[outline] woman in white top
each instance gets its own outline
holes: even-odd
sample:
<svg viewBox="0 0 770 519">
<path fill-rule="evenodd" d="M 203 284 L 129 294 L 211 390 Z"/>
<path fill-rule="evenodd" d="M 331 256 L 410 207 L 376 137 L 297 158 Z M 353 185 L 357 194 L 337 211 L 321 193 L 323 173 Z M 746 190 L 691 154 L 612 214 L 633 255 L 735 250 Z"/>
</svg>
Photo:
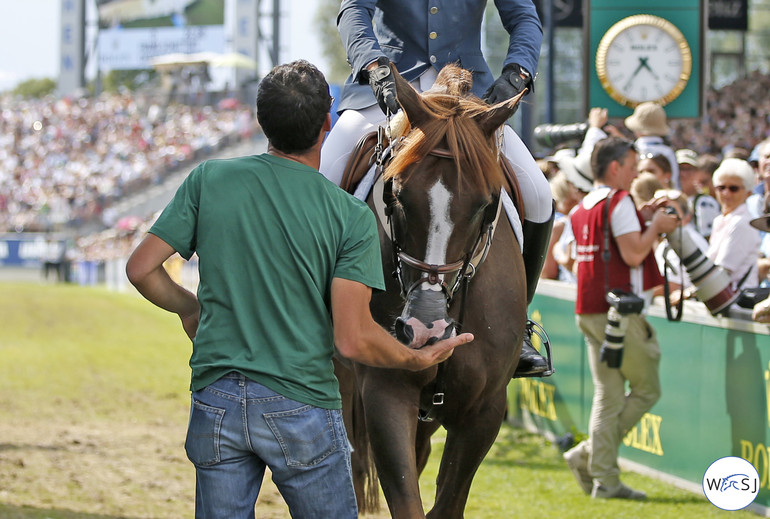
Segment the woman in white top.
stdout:
<svg viewBox="0 0 770 519">
<path fill-rule="evenodd" d="M 707 255 L 715 263 L 729 272 L 731 281 L 737 289 L 751 288 L 758 286 L 758 276 L 757 263 L 760 240 L 760 232 L 749 224 L 752 218 L 745 201 L 751 194 L 754 183 L 754 171 L 747 161 L 734 158 L 724 159 L 713 175 L 713 182 L 718 200 L 721 206 L 721 214 L 715 218 Z"/>
</svg>

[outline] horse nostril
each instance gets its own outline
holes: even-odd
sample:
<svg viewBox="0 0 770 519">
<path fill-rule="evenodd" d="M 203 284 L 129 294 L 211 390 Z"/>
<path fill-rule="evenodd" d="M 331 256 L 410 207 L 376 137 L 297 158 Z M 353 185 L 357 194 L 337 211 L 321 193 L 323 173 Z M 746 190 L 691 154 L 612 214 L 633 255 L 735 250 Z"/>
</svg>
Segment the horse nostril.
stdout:
<svg viewBox="0 0 770 519">
<path fill-rule="evenodd" d="M 411 325 L 407 324 L 406 320 L 402 317 L 398 317 L 395 322 L 395 330 L 397 339 L 401 342 L 406 345 L 410 345 L 414 339 L 414 331 Z"/>
<path fill-rule="evenodd" d="M 446 318 L 447 325 L 445 329 L 444 334 L 437 340 L 444 340 L 449 338 L 455 335 L 457 326 L 454 320 L 450 318 Z"/>
</svg>

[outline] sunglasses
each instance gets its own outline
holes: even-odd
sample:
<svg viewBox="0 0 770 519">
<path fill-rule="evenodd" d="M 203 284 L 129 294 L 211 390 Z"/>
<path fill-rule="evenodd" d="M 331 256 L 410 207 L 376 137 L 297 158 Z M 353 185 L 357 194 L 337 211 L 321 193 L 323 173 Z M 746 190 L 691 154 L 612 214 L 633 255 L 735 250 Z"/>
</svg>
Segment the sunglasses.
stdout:
<svg viewBox="0 0 770 519">
<path fill-rule="evenodd" d="M 654 196 L 655 199 L 660 198 L 666 198 L 670 200 L 678 200 L 684 194 L 680 191 L 675 189 L 660 189 L 655 191 Z"/>
<path fill-rule="evenodd" d="M 718 185 L 714 187 L 716 190 L 721 192 L 727 190 L 728 190 L 732 193 L 736 193 L 740 190 L 743 189 L 742 186 L 732 185 L 726 186 L 728 185 Z"/>
</svg>

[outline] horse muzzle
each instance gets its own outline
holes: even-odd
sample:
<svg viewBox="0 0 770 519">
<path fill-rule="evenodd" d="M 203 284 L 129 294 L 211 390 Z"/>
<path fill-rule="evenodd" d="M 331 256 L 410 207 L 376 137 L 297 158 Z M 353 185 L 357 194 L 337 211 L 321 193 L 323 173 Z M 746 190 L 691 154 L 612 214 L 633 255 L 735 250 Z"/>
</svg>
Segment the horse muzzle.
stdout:
<svg viewBox="0 0 770 519">
<path fill-rule="evenodd" d="M 443 291 L 430 289 L 420 289 L 411 291 L 407 298 L 407 302 L 401 315 L 396 319 L 395 326 L 396 337 L 401 342 L 412 348 L 418 348 L 456 335 L 455 321 L 447 316 L 447 299 Z"/>
</svg>

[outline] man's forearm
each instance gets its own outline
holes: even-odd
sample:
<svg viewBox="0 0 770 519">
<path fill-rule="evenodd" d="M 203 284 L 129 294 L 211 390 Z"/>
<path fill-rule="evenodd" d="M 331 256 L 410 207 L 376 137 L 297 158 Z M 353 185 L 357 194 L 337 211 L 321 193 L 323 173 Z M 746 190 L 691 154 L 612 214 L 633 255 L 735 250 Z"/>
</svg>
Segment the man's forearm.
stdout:
<svg viewBox="0 0 770 519">
<path fill-rule="evenodd" d="M 139 279 L 131 279 L 132 283 L 145 298 L 160 308 L 184 317 L 191 315 L 199 311 L 199 305 L 196 295 L 174 282 L 163 267 L 160 266 Z"/>
<path fill-rule="evenodd" d="M 145 298 L 157 306 L 171 312 L 176 313 L 183 318 L 195 314 L 199 311 L 199 305 L 196 296 L 173 281 L 163 266 L 164 262 L 175 253 L 174 248 L 153 234 L 148 234 L 132 254 L 126 265 L 126 273 L 129 280 Z"/>
</svg>

